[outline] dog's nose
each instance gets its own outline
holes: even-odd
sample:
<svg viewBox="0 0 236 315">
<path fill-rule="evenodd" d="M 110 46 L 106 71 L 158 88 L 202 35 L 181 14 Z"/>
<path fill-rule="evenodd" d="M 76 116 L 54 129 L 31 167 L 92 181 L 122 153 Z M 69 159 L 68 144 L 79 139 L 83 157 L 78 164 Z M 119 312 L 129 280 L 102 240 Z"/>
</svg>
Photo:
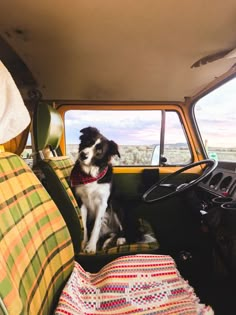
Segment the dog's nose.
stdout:
<svg viewBox="0 0 236 315">
<path fill-rule="evenodd" d="M 79 156 L 81 161 L 85 160 L 87 157 L 87 156 L 83 151 L 79 153 L 81 154 Z"/>
</svg>

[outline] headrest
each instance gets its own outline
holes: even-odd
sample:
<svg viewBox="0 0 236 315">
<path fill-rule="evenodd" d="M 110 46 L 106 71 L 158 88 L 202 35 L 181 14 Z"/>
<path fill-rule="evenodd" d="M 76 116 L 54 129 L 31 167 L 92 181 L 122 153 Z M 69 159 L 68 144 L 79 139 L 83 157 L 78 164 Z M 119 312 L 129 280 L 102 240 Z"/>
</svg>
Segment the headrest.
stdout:
<svg viewBox="0 0 236 315">
<path fill-rule="evenodd" d="M 49 146 L 54 150 L 58 148 L 60 143 L 64 126 L 63 121 L 60 114 L 51 106 L 47 104 L 43 103 L 39 103 L 34 115 L 33 126 L 34 139 L 36 151 L 40 151 Z"/>
<path fill-rule="evenodd" d="M 11 75 L 0 60 L 0 145 L 14 138 L 19 134 L 29 125 L 30 121 L 30 116 L 28 111 L 24 104 L 23 100 L 19 91 Z"/>
</svg>

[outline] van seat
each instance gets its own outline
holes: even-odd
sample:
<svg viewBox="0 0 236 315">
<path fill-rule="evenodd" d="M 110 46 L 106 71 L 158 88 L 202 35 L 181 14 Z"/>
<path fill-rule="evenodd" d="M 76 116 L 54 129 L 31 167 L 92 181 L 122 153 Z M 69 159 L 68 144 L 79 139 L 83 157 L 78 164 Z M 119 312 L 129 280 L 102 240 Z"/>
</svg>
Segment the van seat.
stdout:
<svg viewBox="0 0 236 315">
<path fill-rule="evenodd" d="M 55 204 L 38 179 L 20 157 L 14 154 L 4 152 L 0 154 L 0 271 L 0 313 L 13 315 L 22 314 L 42 314 L 49 315 L 55 307 L 60 294 L 74 266 L 74 253 L 69 233 L 65 223 L 60 214 Z"/>
<path fill-rule="evenodd" d="M 42 170 L 42 181 L 51 196 L 61 212 L 70 232 L 73 241 L 74 249 L 78 262 L 84 266 L 88 270 L 92 272 L 98 271 L 101 266 L 117 257 L 128 254 L 145 253 L 157 253 L 159 249 L 159 244 L 157 240 L 147 243 L 135 243 L 112 247 L 107 250 L 101 250 L 96 252 L 96 254 L 88 254 L 80 251 L 83 239 L 83 225 L 80 212 L 80 209 L 76 200 L 70 187 L 69 178 L 74 162 L 67 156 L 60 155 L 59 145 L 64 127 L 62 119 L 58 111 L 51 106 L 45 103 L 39 103 L 33 118 L 33 136 L 35 147 L 37 160 L 35 165 L 36 169 Z M 142 228 L 149 234 L 154 235 L 151 226 L 145 221 L 141 219 Z"/>
</svg>

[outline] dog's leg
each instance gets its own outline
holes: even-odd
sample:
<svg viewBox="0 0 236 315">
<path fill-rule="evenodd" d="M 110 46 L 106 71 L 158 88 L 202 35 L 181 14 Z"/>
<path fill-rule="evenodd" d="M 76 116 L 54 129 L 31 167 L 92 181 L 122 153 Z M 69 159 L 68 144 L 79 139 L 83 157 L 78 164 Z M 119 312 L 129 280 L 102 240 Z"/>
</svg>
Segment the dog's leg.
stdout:
<svg viewBox="0 0 236 315">
<path fill-rule="evenodd" d="M 82 220 L 84 231 L 83 236 L 83 240 L 81 246 L 81 248 L 83 251 L 86 245 L 88 240 L 87 223 L 87 209 L 83 203 L 81 207 L 80 211 L 81 209 L 81 214 Z"/>
<path fill-rule="evenodd" d="M 85 252 L 90 253 L 95 253 L 96 251 L 97 244 L 99 237 L 101 229 L 102 223 L 108 204 L 107 204 L 110 193 L 110 184 L 103 184 L 102 189 L 93 196 L 93 210 L 95 211 L 91 211 L 95 214 L 95 220 L 93 228 L 91 233 L 90 238 L 85 248 Z M 90 210 L 92 210 L 91 207 Z"/>
<path fill-rule="evenodd" d="M 126 238 L 124 237 L 119 237 L 116 242 L 116 245 L 119 246 L 126 244 Z"/>
<path fill-rule="evenodd" d="M 123 229 L 122 225 L 118 217 L 117 213 L 114 213 L 114 218 L 116 223 L 119 228 L 120 232 L 118 233 L 123 236 L 118 237 L 116 243 L 117 246 L 120 246 L 126 244 L 126 239 L 123 235 L 124 232 Z"/>
<path fill-rule="evenodd" d="M 114 245 L 115 239 L 117 237 L 116 233 L 111 233 L 109 236 L 109 238 L 105 240 L 105 241 L 102 247 L 103 250 L 107 250 L 109 248 L 113 245 Z"/>
<path fill-rule="evenodd" d="M 97 212 L 97 213 L 94 224 L 91 234 L 90 238 L 85 248 L 85 252 L 90 253 L 94 253 L 96 252 L 96 248 L 99 236 L 103 218 L 106 210 L 106 205 L 104 206 L 100 206 Z"/>
</svg>

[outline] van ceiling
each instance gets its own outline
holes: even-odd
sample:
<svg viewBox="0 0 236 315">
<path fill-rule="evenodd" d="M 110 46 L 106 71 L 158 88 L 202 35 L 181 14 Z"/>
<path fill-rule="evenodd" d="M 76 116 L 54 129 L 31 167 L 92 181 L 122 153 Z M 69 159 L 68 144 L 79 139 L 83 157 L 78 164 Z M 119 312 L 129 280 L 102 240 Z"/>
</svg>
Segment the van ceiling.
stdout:
<svg viewBox="0 0 236 315">
<path fill-rule="evenodd" d="M 193 95 L 207 84 L 230 69 L 236 62 L 236 58 L 223 58 L 196 68 L 191 68 L 192 64 L 203 57 L 236 47 L 236 0 L 180 0 L 43 0 L 39 1 L 19 0 L 0 2 L 0 36 L 12 49 L 13 57 L 5 53 L 4 46 L 0 44 L 0 59 L 8 64 L 12 74 L 19 78 L 17 71 L 21 67 L 15 67 L 13 55 L 17 54 L 32 75 L 31 80 L 25 80 L 23 75 L 20 87 L 23 93 L 36 84 L 44 99 L 57 100 L 105 100 L 114 101 L 121 100 L 174 101 L 183 101 L 184 97 Z"/>
</svg>

